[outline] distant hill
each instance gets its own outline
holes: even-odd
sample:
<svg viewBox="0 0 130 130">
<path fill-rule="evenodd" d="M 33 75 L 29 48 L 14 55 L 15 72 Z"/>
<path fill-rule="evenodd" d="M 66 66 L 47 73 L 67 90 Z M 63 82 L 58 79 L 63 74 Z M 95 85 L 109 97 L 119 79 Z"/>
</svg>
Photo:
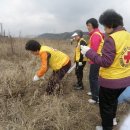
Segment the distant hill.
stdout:
<svg viewBox="0 0 130 130">
<path fill-rule="evenodd" d="M 72 35 L 75 31 L 73 32 L 69 32 L 61 33 L 57 34 L 49 33 L 42 34 L 37 37 L 41 38 L 49 39 L 56 40 L 65 40 L 70 39 Z M 88 35 L 88 33 L 86 32 L 84 32 L 84 35 Z"/>
</svg>

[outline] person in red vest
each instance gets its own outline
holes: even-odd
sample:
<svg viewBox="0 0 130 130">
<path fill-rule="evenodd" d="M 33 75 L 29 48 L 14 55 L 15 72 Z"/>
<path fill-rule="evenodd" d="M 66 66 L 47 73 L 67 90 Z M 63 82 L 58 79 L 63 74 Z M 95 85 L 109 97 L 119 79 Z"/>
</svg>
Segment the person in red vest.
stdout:
<svg viewBox="0 0 130 130">
<path fill-rule="evenodd" d="M 102 55 L 100 55 L 92 49 L 89 47 L 85 46 L 81 46 L 82 54 L 84 55 L 100 66 L 99 77 L 99 83 L 100 87 L 99 94 L 99 103 L 100 113 L 102 121 L 102 126 L 98 126 L 97 125 L 96 130 L 112 130 L 113 128 L 113 119 L 115 120 L 118 102 L 118 98 L 126 88 L 126 87 L 130 86 L 130 33 L 124 29 L 123 24 L 123 17 L 119 14 L 113 10 L 107 10 L 100 15 L 99 21 L 104 27 L 105 32 L 109 35 L 106 39 L 105 37 L 104 45 L 102 49 Z"/>
<path fill-rule="evenodd" d="M 104 40 L 103 42 L 104 35 L 103 37 L 103 35 L 98 28 L 98 21 L 94 18 L 92 18 L 88 20 L 87 19 L 86 26 L 89 32 L 90 37 L 89 40 L 88 46 L 92 49 L 99 54 L 101 54 L 101 49 L 103 45 Z M 97 103 L 99 99 L 99 86 L 98 82 L 99 70 L 100 66 L 94 62 L 92 61 L 88 62 L 90 63 L 89 81 L 90 87 L 90 92 L 87 93 L 89 94 L 87 95 L 92 96 L 92 97 L 93 98 L 88 100 L 90 104 L 91 103 Z"/>
</svg>

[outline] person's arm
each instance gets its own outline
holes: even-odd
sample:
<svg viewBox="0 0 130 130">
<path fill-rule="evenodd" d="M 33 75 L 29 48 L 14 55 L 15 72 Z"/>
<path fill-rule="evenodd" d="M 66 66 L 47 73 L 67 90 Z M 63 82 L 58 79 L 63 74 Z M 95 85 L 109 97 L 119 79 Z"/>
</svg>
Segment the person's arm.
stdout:
<svg viewBox="0 0 130 130">
<path fill-rule="evenodd" d="M 83 62 L 83 58 L 84 58 L 83 54 L 81 52 L 81 48 L 80 51 L 80 57 L 79 62 Z M 81 47 L 81 45 L 86 46 L 87 46 L 86 42 L 82 40 L 81 39 L 80 45 Z"/>
<path fill-rule="evenodd" d="M 110 36 L 107 40 L 106 38 L 102 51 L 102 56 L 98 55 L 97 52 L 96 52 L 92 49 L 91 49 L 88 51 L 87 51 L 85 55 L 87 56 L 85 57 L 87 57 L 93 61 L 95 61 L 93 62 L 101 66 L 102 67 L 107 67 L 111 66 L 111 65 L 113 62 L 115 58 L 116 53 L 115 42 L 114 41 Z"/>
<path fill-rule="evenodd" d="M 90 43 L 90 48 L 97 52 L 102 39 L 101 40 L 101 36 L 95 33 L 91 38 L 90 42 L 91 44 Z"/>
<path fill-rule="evenodd" d="M 48 64 L 50 56 L 51 55 L 46 52 L 42 52 L 40 55 L 42 63 L 41 62 L 41 67 L 37 73 L 37 76 L 40 77 L 44 76 L 44 75 L 48 69 Z"/>
</svg>

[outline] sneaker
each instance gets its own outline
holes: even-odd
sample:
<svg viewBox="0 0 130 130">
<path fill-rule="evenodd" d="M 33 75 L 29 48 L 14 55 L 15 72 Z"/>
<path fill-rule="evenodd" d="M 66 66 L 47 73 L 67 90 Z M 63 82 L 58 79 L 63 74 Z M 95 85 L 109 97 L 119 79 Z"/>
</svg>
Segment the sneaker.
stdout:
<svg viewBox="0 0 130 130">
<path fill-rule="evenodd" d="M 74 90 L 83 90 L 84 89 L 83 85 L 79 86 L 77 83 L 75 86 L 74 84 Z"/>
<path fill-rule="evenodd" d="M 117 119 L 115 117 L 113 120 L 113 125 L 116 126 L 117 124 Z M 96 126 L 96 130 L 103 130 L 103 127 L 101 126 Z"/>
<path fill-rule="evenodd" d="M 88 101 L 90 104 L 94 104 L 98 102 L 94 101 L 96 100 L 90 99 Z"/>
<path fill-rule="evenodd" d="M 117 123 L 117 119 L 115 117 L 113 120 L 113 126 L 115 126 L 119 123 Z"/>
<path fill-rule="evenodd" d="M 96 126 L 96 130 L 103 130 L 102 126 Z"/>
<path fill-rule="evenodd" d="M 90 92 L 88 92 L 87 95 L 92 96 L 92 93 Z"/>
<path fill-rule="evenodd" d="M 78 86 L 80 87 L 75 87 L 74 90 L 83 90 L 85 89 L 81 86 L 82 87 Z"/>
</svg>

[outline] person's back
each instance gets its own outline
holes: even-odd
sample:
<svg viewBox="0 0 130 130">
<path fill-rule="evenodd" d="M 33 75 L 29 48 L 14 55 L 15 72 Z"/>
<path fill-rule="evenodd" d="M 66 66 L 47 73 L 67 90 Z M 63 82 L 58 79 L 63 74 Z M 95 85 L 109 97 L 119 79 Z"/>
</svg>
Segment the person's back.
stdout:
<svg viewBox="0 0 130 130">
<path fill-rule="evenodd" d="M 42 52 L 46 52 L 50 54 L 49 64 L 52 69 L 54 70 L 58 70 L 59 69 L 66 64 L 69 60 L 68 54 L 67 56 L 65 53 L 64 53 L 56 49 L 50 48 L 52 47 L 45 46 L 41 46 L 40 52 L 39 55 L 43 54 L 42 53 Z"/>
<path fill-rule="evenodd" d="M 115 42 L 116 54 L 115 58 L 111 66 L 107 68 L 105 68 L 101 67 L 100 72 L 100 76 L 105 79 L 111 79 L 115 80 L 119 79 L 118 80 L 122 79 L 123 81 L 123 78 L 130 77 L 130 61 L 129 63 L 130 59 L 130 43 L 129 45 L 130 37 L 130 33 L 124 30 L 120 30 L 116 32 L 110 35 L 110 36 L 114 41 Z M 127 87 L 130 84 L 126 84 Z M 125 82 L 124 80 L 123 85 Z M 118 68 L 118 72 L 117 70 Z"/>
</svg>

